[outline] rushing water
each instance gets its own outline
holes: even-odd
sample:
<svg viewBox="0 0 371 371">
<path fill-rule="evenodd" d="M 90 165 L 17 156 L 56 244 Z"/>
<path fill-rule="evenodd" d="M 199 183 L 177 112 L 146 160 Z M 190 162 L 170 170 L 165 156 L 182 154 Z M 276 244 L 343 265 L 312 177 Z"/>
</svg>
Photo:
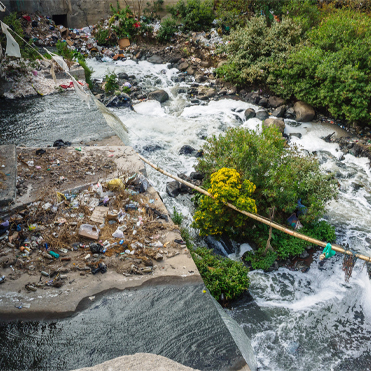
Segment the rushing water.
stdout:
<svg viewBox="0 0 371 371">
<path fill-rule="evenodd" d="M 292 370 L 355 370 L 364 371 L 371 370 L 371 283 L 361 261 L 357 262 L 350 282 L 345 284 L 341 257 L 337 256 L 329 261 L 321 268 L 318 264 L 320 257 L 316 256 L 308 273 L 293 272 L 283 268 L 271 273 L 256 271 L 250 273 L 251 285 L 250 291 L 254 301 L 234 308 L 230 313 L 248 332 L 261 370 L 283 371 Z M 179 150 L 185 143 L 199 149 L 204 142 L 203 137 L 222 133 L 229 127 L 241 126 L 260 130 L 261 122 L 257 119 L 244 120 L 244 109 L 258 107 L 239 101 L 227 99 L 192 106 L 184 92 L 193 81 L 191 77 L 184 83 L 175 82 L 180 71 L 168 68 L 164 65 L 153 65 L 147 62 L 136 63 L 130 60 L 125 62 L 114 62 L 102 63 L 91 60 L 89 64 L 94 70 L 93 78 L 103 78 L 107 71 L 122 72 L 136 76 L 140 85 L 148 90 L 165 89 L 171 99 L 162 105 L 154 101 L 143 102 L 135 105 L 135 112 L 124 109 L 113 110 L 128 127 L 131 144 L 143 155 L 173 174 L 190 173 L 196 161 L 194 157 L 178 155 Z M 291 142 L 297 144 L 307 151 L 316 152 L 324 170 L 334 172 L 340 184 L 339 198 L 329 204 L 326 217 L 336 228 L 339 243 L 349 243 L 352 249 L 369 255 L 371 238 L 371 190 L 369 161 L 364 158 L 356 158 L 348 153 L 341 161 L 342 154 L 337 144 L 327 143 L 320 138 L 336 131 L 338 136 L 348 134 L 333 125 L 310 123 L 297 124 L 286 120 L 286 134 L 295 133 L 303 134 L 301 138 L 292 136 Z M 185 215 L 187 224 L 191 222 L 192 205 L 187 195 L 173 199 L 167 196 L 164 186 L 169 179 L 148 167 L 149 178 L 163 198 L 170 211 L 174 206 Z M 150 145 L 157 146 L 155 151 L 148 150 Z"/>
</svg>

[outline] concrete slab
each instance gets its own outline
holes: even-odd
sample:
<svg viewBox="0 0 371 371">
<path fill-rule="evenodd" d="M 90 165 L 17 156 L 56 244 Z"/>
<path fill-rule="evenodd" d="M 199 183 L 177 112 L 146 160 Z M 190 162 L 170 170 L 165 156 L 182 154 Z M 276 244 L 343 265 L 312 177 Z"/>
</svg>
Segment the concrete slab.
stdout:
<svg viewBox="0 0 371 371">
<path fill-rule="evenodd" d="M 132 147 L 126 146 L 83 146 L 79 152 L 74 147 L 60 148 L 45 148 L 46 153 L 42 155 L 36 155 L 37 148 L 17 148 L 17 155 L 19 160 L 16 168 L 12 170 L 12 175 L 6 177 L 10 185 L 3 191 L 7 194 L 0 198 L 5 200 L 1 205 L 0 215 L 40 199 L 46 191 L 52 189 L 59 192 L 63 192 L 87 188 L 92 184 L 102 180 L 111 179 L 123 174 L 146 173 L 144 164 Z M 6 169 L 5 173 L 9 174 L 12 162 L 15 168 L 16 150 L 14 145 L 4 146 L 4 153 L 12 153 L 3 156 L 9 165 Z M 18 195 L 15 201 L 16 185 L 18 189 Z M 15 202 L 10 207 L 8 202 Z M 0 166 L 2 164 L 0 155 Z M 18 178 L 16 177 L 18 168 Z"/>
<path fill-rule="evenodd" d="M 17 167 L 16 149 L 15 145 L 0 145 L 0 206 L 2 207 L 7 206 L 15 202 L 16 194 Z"/>
</svg>

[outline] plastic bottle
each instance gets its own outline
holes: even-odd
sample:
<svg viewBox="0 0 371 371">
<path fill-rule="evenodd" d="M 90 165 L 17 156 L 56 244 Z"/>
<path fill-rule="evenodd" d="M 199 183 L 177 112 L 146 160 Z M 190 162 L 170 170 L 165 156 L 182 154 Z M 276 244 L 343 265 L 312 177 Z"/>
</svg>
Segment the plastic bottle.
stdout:
<svg viewBox="0 0 371 371">
<path fill-rule="evenodd" d="M 47 252 L 52 256 L 56 258 L 59 258 L 59 254 L 58 254 L 53 251 L 52 251 Z"/>
</svg>

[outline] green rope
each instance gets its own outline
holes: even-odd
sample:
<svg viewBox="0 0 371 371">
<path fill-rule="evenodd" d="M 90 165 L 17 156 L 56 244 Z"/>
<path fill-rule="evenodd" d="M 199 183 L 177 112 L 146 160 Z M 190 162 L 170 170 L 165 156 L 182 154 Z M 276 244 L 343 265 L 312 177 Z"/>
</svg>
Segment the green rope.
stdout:
<svg viewBox="0 0 371 371">
<path fill-rule="evenodd" d="M 332 251 L 332 247 L 330 243 L 327 243 L 327 244 L 323 251 L 323 254 L 325 254 L 325 258 L 329 258 L 333 257 L 336 253 L 333 249 Z"/>
</svg>

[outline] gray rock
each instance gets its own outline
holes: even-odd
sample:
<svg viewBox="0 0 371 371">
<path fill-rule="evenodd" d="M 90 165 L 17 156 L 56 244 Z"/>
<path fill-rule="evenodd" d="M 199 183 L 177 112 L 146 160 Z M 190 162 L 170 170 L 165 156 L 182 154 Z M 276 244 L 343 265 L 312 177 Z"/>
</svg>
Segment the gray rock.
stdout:
<svg viewBox="0 0 371 371">
<path fill-rule="evenodd" d="M 200 66 L 204 68 L 208 68 L 210 65 L 211 64 L 207 61 L 201 61 Z"/>
<path fill-rule="evenodd" d="M 304 102 L 300 101 L 299 101 L 295 103 L 294 107 L 293 107 L 295 112 L 296 118 L 297 121 L 304 122 L 309 122 L 313 120 L 315 116 L 315 111 L 312 106 Z"/>
<path fill-rule="evenodd" d="M 286 118 L 292 119 L 295 118 L 295 112 L 293 108 L 294 107 L 291 107 L 287 109 L 284 116 Z"/>
<path fill-rule="evenodd" d="M 269 117 L 269 115 L 267 111 L 265 110 L 261 110 L 257 112 L 256 113 L 256 118 L 257 118 L 263 121 L 264 120 L 268 119 Z"/>
<path fill-rule="evenodd" d="M 186 185 L 182 183 L 180 183 L 180 192 L 184 193 L 189 192 L 191 192 L 191 188 Z M 179 178 L 188 182 L 191 183 L 191 179 L 187 176 L 184 174 L 178 174 L 178 176 Z"/>
<path fill-rule="evenodd" d="M 271 127 L 274 126 L 276 127 L 281 131 L 279 132 L 283 133 L 285 128 L 285 124 L 283 119 L 279 119 L 269 118 L 263 121 L 263 126 L 267 127 Z"/>
<path fill-rule="evenodd" d="M 286 106 L 284 105 L 282 106 L 281 106 L 277 108 L 272 112 L 272 116 L 278 117 L 280 118 L 284 116 L 286 110 Z"/>
<path fill-rule="evenodd" d="M 181 59 L 181 57 L 179 56 L 175 57 L 174 57 L 169 60 L 169 63 L 174 64 L 178 63 Z"/>
<path fill-rule="evenodd" d="M 247 108 L 249 109 L 246 109 L 244 114 L 245 114 L 246 121 L 247 120 L 251 118 L 254 118 L 256 115 L 255 110 L 251 108 Z"/>
<path fill-rule="evenodd" d="M 203 82 L 207 80 L 206 76 L 205 76 L 202 74 L 199 73 L 195 75 L 195 81 L 199 83 Z"/>
<path fill-rule="evenodd" d="M 251 93 L 247 95 L 247 102 L 253 104 L 258 104 L 258 103 L 261 99 L 262 98 L 258 95 L 260 94 L 255 93 Z"/>
<path fill-rule="evenodd" d="M 163 64 L 163 60 L 162 57 L 161 57 L 157 55 L 154 55 L 147 59 L 148 62 L 155 64 Z"/>
<path fill-rule="evenodd" d="M 193 180 L 201 180 L 205 177 L 204 176 L 202 173 L 198 172 L 191 172 L 190 174 L 190 178 Z"/>
<path fill-rule="evenodd" d="M 13 82 L 9 82 L 2 78 L 0 78 L 0 97 L 3 97 L 6 92 L 10 91 L 13 85 Z"/>
<path fill-rule="evenodd" d="M 189 64 L 186 62 L 184 62 L 182 63 L 178 66 L 179 71 L 180 70 L 181 71 L 185 71 L 189 68 Z"/>
<path fill-rule="evenodd" d="M 148 99 L 151 100 L 156 100 L 162 103 L 168 100 L 169 98 L 169 96 L 167 92 L 163 90 L 157 90 L 148 94 Z"/>
<path fill-rule="evenodd" d="M 262 107 L 267 107 L 268 105 L 268 99 L 263 97 L 263 98 L 260 99 L 257 104 Z"/>
<path fill-rule="evenodd" d="M 275 96 L 271 96 L 268 101 L 270 107 L 275 108 L 276 108 L 285 104 L 287 102 L 283 99 Z"/>
<path fill-rule="evenodd" d="M 183 145 L 185 146 L 182 146 L 179 152 L 180 155 L 184 155 L 193 154 L 196 152 L 198 152 L 194 148 L 188 145 Z"/>
<path fill-rule="evenodd" d="M 166 184 L 166 192 L 167 192 L 169 196 L 174 198 L 178 196 L 181 192 L 180 187 L 180 183 L 177 181 L 172 181 L 167 183 Z"/>
</svg>

